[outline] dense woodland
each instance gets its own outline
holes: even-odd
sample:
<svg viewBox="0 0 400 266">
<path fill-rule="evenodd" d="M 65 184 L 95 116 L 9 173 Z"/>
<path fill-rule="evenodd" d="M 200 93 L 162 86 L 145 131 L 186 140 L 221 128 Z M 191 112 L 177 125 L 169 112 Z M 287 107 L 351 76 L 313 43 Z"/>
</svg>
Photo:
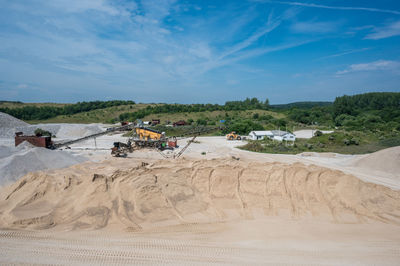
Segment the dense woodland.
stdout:
<svg viewBox="0 0 400 266">
<path fill-rule="evenodd" d="M 342 126 L 351 129 L 389 130 L 395 130 L 400 131 L 400 93 L 393 93 L 383 92 L 381 93 L 371 93 L 348 96 L 337 97 L 333 105 L 332 114 L 333 119 L 336 126 Z"/>
</svg>

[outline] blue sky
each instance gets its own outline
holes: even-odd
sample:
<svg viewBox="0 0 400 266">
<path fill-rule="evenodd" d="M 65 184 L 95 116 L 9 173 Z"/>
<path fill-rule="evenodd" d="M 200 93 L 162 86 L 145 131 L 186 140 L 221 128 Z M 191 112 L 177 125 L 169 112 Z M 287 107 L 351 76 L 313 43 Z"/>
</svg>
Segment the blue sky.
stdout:
<svg viewBox="0 0 400 266">
<path fill-rule="evenodd" d="M 337 96 L 374 91 L 400 91 L 400 1 L 387 0 L 373 1 L 316 0 L 276 1 L 259 0 L 243 1 L 175 1 L 171 0 L 155 1 L 109 0 L 28 0 L 20 1 L 0 0 L 0 100 L 19 100 L 29 102 L 70 102 L 94 100 L 131 99 L 139 102 L 216 103 L 253 97 L 261 99 L 269 98 L 271 103 L 283 103 L 308 100 L 332 101 Z"/>
</svg>

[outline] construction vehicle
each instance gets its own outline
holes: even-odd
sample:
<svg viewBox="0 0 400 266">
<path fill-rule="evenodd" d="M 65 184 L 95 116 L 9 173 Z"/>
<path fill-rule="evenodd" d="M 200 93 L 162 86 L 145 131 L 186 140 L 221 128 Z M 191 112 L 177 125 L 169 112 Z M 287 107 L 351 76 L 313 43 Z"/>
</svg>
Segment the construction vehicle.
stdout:
<svg viewBox="0 0 400 266">
<path fill-rule="evenodd" d="M 233 132 L 230 133 L 226 135 L 227 140 L 240 140 L 242 139 L 240 135 L 233 131 Z"/>
</svg>

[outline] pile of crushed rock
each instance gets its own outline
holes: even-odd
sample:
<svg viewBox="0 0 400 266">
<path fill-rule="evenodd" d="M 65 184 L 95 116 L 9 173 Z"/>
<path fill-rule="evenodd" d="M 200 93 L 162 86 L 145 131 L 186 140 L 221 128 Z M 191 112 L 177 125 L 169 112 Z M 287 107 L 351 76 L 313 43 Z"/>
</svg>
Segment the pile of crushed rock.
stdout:
<svg viewBox="0 0 400 266">
<path fill-rule="evenodd" d="M 29 126 L 29 124 L 12 116 L 5 113 L 0 112 L 0 136 L 7 136 L 9 131 L 14 128 L 25 127 Z M 13 132 L 12 135 L 13 136 L 15 132 Z"/>
<path fill-rule="evenodd" d="M 74 155 L 65 151 L 55 150 L 51 150 L 44 148 L 36 147 L 27 142 L 24 142 L 16 147 L 0 146 L 0 186 L 6 185 L 10 183 L 14 182 L 27 173 L 42 170 L 63 168 L 86 161 L 87 159 L 81 156 Z"/>
<path fill-rule="evenodd" d="M 85 136 L 102 132 L 105 130 L 103 124 L 67 124 L 63 123 L 53 124 L 41 124 L 31 125 L 24 122 L 16 118 L 4 113 L 0 113 L 0 138 L 11 138 L 15 136 L 15 132 L 22 132 L 26 135 L 34 135 L 34 131 L 38 128 L 51 132 L 55 136 L 60 139 L 71 139 L 83 137 Z"/>
</svg>

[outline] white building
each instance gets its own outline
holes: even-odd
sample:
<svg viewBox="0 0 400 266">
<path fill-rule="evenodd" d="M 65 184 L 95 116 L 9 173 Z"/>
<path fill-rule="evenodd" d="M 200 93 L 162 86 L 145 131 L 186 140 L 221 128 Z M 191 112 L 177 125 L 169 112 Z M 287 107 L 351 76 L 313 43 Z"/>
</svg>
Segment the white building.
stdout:
<svg viewBox="0 0 400 266">
<path fill-rule="evenodd" d="M 249 138 L 253 140 L 261 140 L 265 138 L 266 137 L 273 138 L 273 133 L 270 131 L 251 131 L 249 134 Z"/>
<path fill-rule="evenodd" d="M 278 130 L 272 130 L 273 135 L 272 139 L 274 140 L 281 141 L 295 141 L 296 139 L 295 135 L 289 132 Z"/>
<path fill-rule="evenodd" d="M 249 138 L 252 140 L 261 140 L 266 138 L 264 137 L 267 137 L 274 140 L 281 141 L 295 141 L 296 139 L 295 135 L 289 132 L 278 130 L 274 130 L 270 131 L 251 131 L 249 134 Z"/>
</svg>

